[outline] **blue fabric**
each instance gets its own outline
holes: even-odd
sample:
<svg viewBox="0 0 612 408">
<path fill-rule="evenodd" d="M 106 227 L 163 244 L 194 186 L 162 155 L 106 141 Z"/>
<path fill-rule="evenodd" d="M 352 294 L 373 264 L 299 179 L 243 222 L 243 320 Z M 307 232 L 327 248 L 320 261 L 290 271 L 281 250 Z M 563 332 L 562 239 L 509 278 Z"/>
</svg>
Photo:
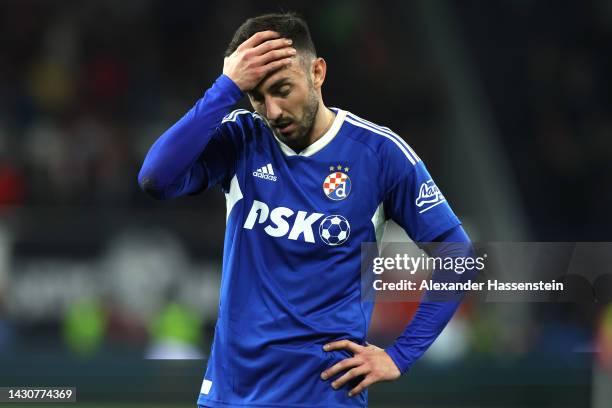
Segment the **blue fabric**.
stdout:
<svg viewBox="0 0 612 408">
<path fill-rule="evenodd" d="M 404 331 L 386 351 L 395 363 L 401 373 L 405 373 L 412 365 L 430 346 L 440 334 L 459 306 L 464 294 L 443 294 L 440 299 L 428 300 L 433 297 L 431 293 L 425 293 L 411 322 Z M 469 238 L 461 226 L 457 226 L 434 240 L 440 244 L 431 246 L 428 255 L 434 257 L 446 258 L 457 257 L 471 257 L 475 255 Z M 461 275 L 449 270 L 447 274 L 443 271 L 435 270 L 431 280 L 438 282 L 456 282 L 465 281 L 474 277 L 475 271 L 467 271 Z"/>
<path fill-rule="evenodd" d="M 317 143 L 296 154 L 276 140 L 262 116 L 243 110 L 230 111 L 242 94 L 229 78 L 221 76 L 184 118 L 163 134 L 148 154 L 139 176 L 141 187 L 155 198 L 167 199 L 219 185 L 226 196 L 228 205 L 218 319 L 213 343 L 198 404 L 213 407 L 251 406 L 264 407 L 367 407 L 367 391 L 349 399 L 347 386 L 337 391 L 319 377 L 321 372 L 351 354 L 345 351 L 323 352 L 322 345 L 345 338 L 364 345 L 374 304 L 362 300 L 360 262 L 361 243 L 377 241 L 377 233 L 386 219 L 393 218 L 416 240 L 432 239 L 459 225 L 459 221 L 434 183 L 421 160 L 401 138 L 388 129 L 366 121 L 342 109 L 334 109 L 336 118 L 329 132 Z"/>
<path fill-rule="evenodd" d="M 214 146 L 231 143 L 225 139 L 219 129 L 219 125 L 222 119 L 244 95 L 229 77 L 222 75 L 215 82 L 209 91 L 177 122 L 170 128 L 153 144 L 146 157 L 138 176 L 138 180 L 141 188 L 157 199 L 168 199 L 196 192 L 205 188 L 210 184 L 214 185 L 218 180 L 208 174 L 205 164 L 200 158 L 203 151 L 212 152 Z M 230 172 L 222 166 L 235 162 L 235 157 L 223 156 L 217 159 L 221 164 L 212 168 L 217 171 Z M 222 153 L 230 155 L 234 152 L 231 148 L 221 149 Z"/>
</svg>

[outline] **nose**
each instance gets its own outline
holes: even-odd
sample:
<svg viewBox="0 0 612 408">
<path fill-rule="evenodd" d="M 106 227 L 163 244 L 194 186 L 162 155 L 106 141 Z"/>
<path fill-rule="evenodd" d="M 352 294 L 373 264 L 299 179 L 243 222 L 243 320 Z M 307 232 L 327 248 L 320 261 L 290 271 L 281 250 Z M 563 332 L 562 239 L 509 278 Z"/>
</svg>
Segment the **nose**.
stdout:
<svg viewBox="0 0 612 408">
<path fill-rule="evenodd" d="M 274 121 L 280 118 L 282 113 L 282 110 L 274 98 L 266 98 L 265 106 L 266 110 L 266 116 L 268 120 Z"/>
</svg>

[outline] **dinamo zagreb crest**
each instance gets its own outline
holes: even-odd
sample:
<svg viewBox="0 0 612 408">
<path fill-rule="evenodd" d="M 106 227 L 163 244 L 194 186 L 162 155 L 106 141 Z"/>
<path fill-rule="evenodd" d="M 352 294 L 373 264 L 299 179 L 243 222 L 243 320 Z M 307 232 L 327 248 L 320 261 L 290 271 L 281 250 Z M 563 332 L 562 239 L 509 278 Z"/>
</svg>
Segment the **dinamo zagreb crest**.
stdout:
<svg viewBox="0 0 612 408">
<path fill-rule="evenodd" d="M 335 171 L 327 176 L 324 181 L 323 186 L 323 190 L 325 195 L 330 199 L 336 201 L 342 200 L 348 197 L 351 190 L 351 181 L 348 175 L 341 171 Z M 347 170 L 349 168 L 344 168 Z"/>
</svg>

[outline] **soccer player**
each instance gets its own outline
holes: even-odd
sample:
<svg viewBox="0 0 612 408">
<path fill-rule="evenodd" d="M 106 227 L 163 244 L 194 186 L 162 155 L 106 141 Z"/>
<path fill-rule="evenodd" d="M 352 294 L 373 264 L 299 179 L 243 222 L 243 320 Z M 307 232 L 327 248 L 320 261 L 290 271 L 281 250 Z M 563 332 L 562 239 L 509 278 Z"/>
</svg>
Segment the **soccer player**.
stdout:
<svg viewBox="0 0 612 408">
<path fill-rule="evenodd" d="M 141 188 L 156 199 L 169 199 L 220 186 L 226 197 L 227 208 L 220 301 L 214 342 L 197 403 L 205 407 L 367 407 L 367 387 L 375 382 L 398 379 L 432 343 L 455 312 L 459 302 L 421 302 L 413 320 L 395 343 L 385 350 L 365 342 L 374 302 L 363 301 L 360 280 L 360 250 L 362 242 L 377 242 L 387 219 L 396 220 L 415 242 L 469 242 L 461 224 L 434 183 L 420 158 L 400 136 L 343 109 L 326 107 L 321 91 L 326 75 L 326 60 L 317 56 L 306 22 L 292 13 L 262 15 L 246 21 L 235 34 L 226 51 L 222 73 L 196 104 L 152 145 L 138 177 Z M 232 108 L 247 94 L 255 112 Z M 462 255 L 441 244 L 438 254 Z"/>
</svg>

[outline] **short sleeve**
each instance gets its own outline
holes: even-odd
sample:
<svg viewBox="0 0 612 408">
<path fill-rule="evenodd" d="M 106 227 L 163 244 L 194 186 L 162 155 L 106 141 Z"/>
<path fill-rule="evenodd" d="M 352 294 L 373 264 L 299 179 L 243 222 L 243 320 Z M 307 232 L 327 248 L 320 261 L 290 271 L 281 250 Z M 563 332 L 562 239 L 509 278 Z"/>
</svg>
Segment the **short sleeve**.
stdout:
<svg viewBox="0 0 612 408">
<path fill-rule="evenodd" d="M 460 224 L 459 220 L 452 210 L 448 202 L 434 181 L 423 162 L 403 140 L 393 144 L 387 142 L 381 150 L 382 158 L 382 178 L 386 191 L 383 199 L 385 214 L 399 224 L 415 242 L 430 242 L 442 234 Z"/>
</svg>

